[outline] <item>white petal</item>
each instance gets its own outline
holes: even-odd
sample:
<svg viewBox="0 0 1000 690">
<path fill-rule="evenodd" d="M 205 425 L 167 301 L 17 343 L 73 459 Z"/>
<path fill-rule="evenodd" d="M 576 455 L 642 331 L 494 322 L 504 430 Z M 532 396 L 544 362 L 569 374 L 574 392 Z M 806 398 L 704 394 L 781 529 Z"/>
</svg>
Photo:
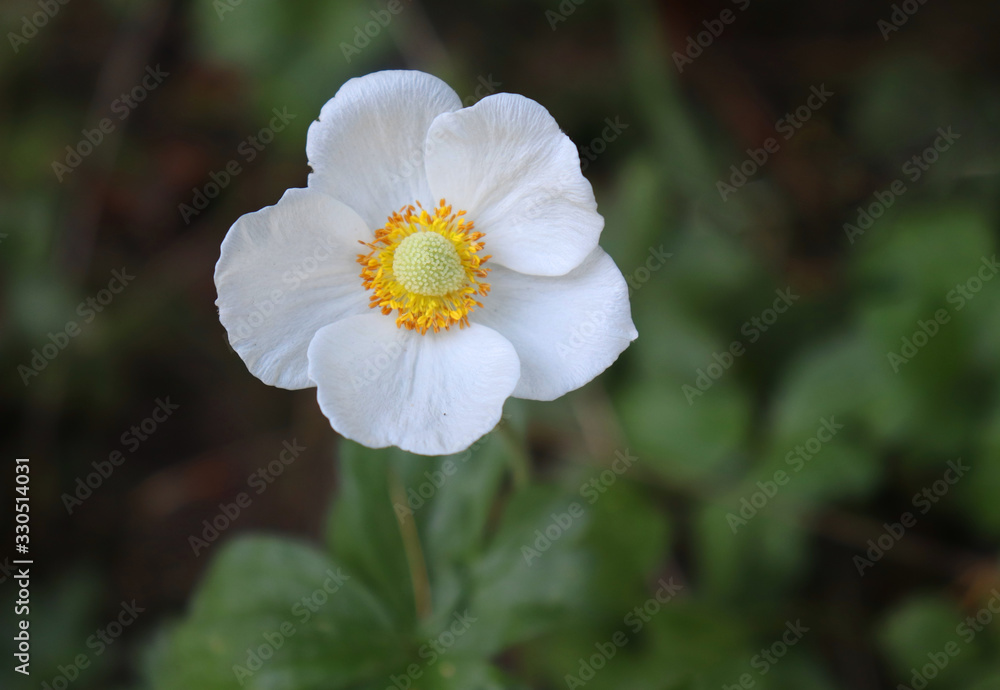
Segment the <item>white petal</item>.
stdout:
<svg viewBox="0 0 1000 690">
<path fill-rule="evenodd" d="M 315 385 L 308 379 L 306 354 L 309 343 L 319 329 L 343 317 L 368 311 L 368 293 L 363 287 L 356 258 L 364 249 L 357 241 L 372 237 L 363 220 L 348 206 L 323 194 L 305 189 L 288 189 L 277 204 L 240 217 L 224 239 L 215 272 L 220 319 L 228 333 L 230 342 L 252 373 L 267 384 L 295 390 Z"/>
<path fill-rule="evenodd" d="M 318 403 L 336 431 L 350 439 L 374 449 L 394 445 L 410 452 L 427 455 L 445 455 L 462 451 L 498 424 L 504 402 L 514 388 L 519 376 L 518 358 L 512 345 L 495 331 L 480 325 L 423 335 L 396 327 L 394 318 L 375 312 L 339 321 L 320 330 L 309 347 L 309 376 L 318 383 Z"/>
<path fill-rule="evenodd" d="M 592 187 L 582 174 L 577 149 L 544 107 L 526 97 L 505 93 L 487 97 L 471 107 L 435 118 L 428 134 L 426 170 L 433 199 L 444 198 L 457 209 L 465 209 L 478 230 L 485 233 L 485 251 L 493 257 L 493 262 L 524 273 L 539 275 L 563 275 L 581 263 L 596 246 L 605 221 L 597 212 Z"/>
<path fill-rule="evenodd" d="M 638 335 L 631 318 L 627 284 L 614 261 L 599 247 L 578 267 L 565 276 L 547 277 L 525 275 L 500 267 L 494 268 L 487 279 L 492 287 L 490 294 L 480 299 L 485 306 L 470 314 L 470 320 L 493 328 L 513 343 L 521 363 L 521 377 L 513 397 L 538 400 L 553 400 L 585 384 L 609 367 Z"/>
<path fill-rule="evenodd" d="M 432 207 L 436 205 L 429 192 L 424 171 L 424 145 L 429 125 L 439 114 L 459 109 L 462 103 L 456 93 L 440 79 L 420 71 L 381 71 L 347 81 L 323 107 L 319 119 L 310 125 L 307 137 L 307 158 L 314 172 L 309 175 L 308 186 L 327 193 L 354 208 L 372 229 L 384 226 L 388 215 L 418 200 Z"/>
</svg>

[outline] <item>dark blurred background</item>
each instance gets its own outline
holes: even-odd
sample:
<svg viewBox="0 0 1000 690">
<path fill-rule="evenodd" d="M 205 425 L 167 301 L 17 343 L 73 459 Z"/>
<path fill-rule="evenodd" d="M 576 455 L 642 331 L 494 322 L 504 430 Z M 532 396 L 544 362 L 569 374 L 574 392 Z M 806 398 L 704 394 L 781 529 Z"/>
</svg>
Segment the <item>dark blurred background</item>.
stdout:
<svg viewBox="0 0 1000 690">
<path fill-rule="evenodd" d="M 4 666 L 2 687 L 43 687 L 133 598 L 145 611 L 73 684 L 74 688 L 141 687 L 144 654 L 164 624 L 180 615 L 222 541 L 259 530 L 319 539 L 337 482 L 337 439 L 309 391 L 289 392 L 265 386 L 246 371 L 218 322 L 212 273 L 225 232 L 238 216 L 276 202 L 286 188 L 306 186 L 306 128 L 345 80 L 383 68 L 419 68 L 447 80 L 468 105 L 497 90 L 523 94 L 543 104 L 577 145 L 606 223 L 602 242 L 629 280 L 639 339 L 603 377 L 554 404 L 509 403 L 524 417 L 535 479 L 569 485 L 625 448 L 642 459 L 621 484 L 655 516 L 628 522 L 608 540 L 647 543 L 647 585 L 668 574 L 685 583 L 687 609 L 647 639 L 622 687 L 716 688 L 738 684 L 744 671 L 755 687 L 896 688 L 954 639 L 962 646 L 932 687 L 1000 689 L 1000 620 L 965 644 L 955 627 L 987 606 L 1000 585 L 1000 280 L 993 283 L 1000 142 L 1000 6 L 993 2 L 663 2 L 584 0 L 469 3 L 405 0 L 388 16 L 385 2 L 6 0 L 0 9 L 5 44 L 0 49 L 0 347 L 4 462 L 31 457 L 34 671 L 28 685 Z M 531 687 L 558 687 L 605 629 L 596 624 L 508 652 L 498 663 Z M 293 440 L 306 449 L 197 556 L 190 540 Z M 760 674 L 750 661 L 800 617 L 813 630 L 775 674 Z M 4 637 L 12 626 L 13 581 L 2 571 Z M 916 520 L 901 539 L 883 536 L 908 511 Z M 809 443 L 830 418 L 843 427 L 828 441 Z M 80 488 L 118 450 L 120 466 Z M 290 121 L 271 131 L 275 109 Z M 789 481 L 770 497 L 779 470 Z M 2 513 L 11 525 L 9 489 Z"/>
</svg>

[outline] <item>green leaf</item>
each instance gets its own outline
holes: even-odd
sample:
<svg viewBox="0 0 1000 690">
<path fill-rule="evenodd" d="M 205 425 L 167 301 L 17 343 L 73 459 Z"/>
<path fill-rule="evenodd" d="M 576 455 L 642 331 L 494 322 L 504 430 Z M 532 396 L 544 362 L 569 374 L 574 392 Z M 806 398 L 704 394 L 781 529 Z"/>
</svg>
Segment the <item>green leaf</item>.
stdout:
<svg viewBox="0 0 1000 690">
<path fill-rule="evenodd" d="M 333 560 L 309 546 L 277 538 L 257 537 L 235 540 L 220 552 L 193 602 L 189 616 L 173 630 L 155 658 L 149 681 L 155 690 L 211 690 L 238 689 L 326 690 L 349 687 L 357 681 L 385 674 L 404 658 L 405 645 L 398 637 L 396 624 L 389 612 L 357 578 Z"/>
<path fill-rule="evenodd" d="M 403 543 L 396 511 L 402 508 L 394 508 L 394 499 L 390 495 L 390 482 L 398 466 L 426 464 L 429 459 L 414 456 L 397 449 L 370 449 L 345 440 L 341 445 L 340 462 L 340 489 L 330 517 L 328 537 L 331 552 L 366 584 L 393 612 L 400 625 L 409 631 L 415 624 L 415 606 L 409 566 Z"/>
<path fill-rule="evenodd" d="M 434 459 L 427 470 L 422 463 L 413 463 L 403 472 L 409 508 L 416 523 L 430 579 L 433 614 L 423 627 L 427 630 L 434 631 L 445 628 L 450 622 L 453 612 L 467 601 L 472 585 L 472 564 L 483 553 L 488 522 L 496 504 L 497 493 L 506 471 L 505 445 L 499 433 L 495 432 L 480 440 L 466 451 L 450 457 Z M 423 496 L 431 496 L 422 506 Z"/>
<path fill-rule="evenodd" d="M 648 459 L 648 466 L 666 477 L 668 483 L 707 479 L 728 469 L 741 449 L 749 429 L 750 413 L 749 401 L 743 390 L 731 380 L 717 383 L 689 404 L 678 383 L 665 394 L 661 384 L 649 380 L 634 384 L 621 398 L 622 419 L 629 438 L 634 441 L 639 455 Z"/>
<path fill-rule="evenodd" d="M 490 514 L 507 467 L 506 449 L 499 432 L 495 431 L 479 440 L 465 452 L 444 458 L 435 459 L 426 470 L 421 463 L 409 463 L 411 471 L 405 479 L 408 498 L 412 497 L 411 490 L 415 490 L 417 499 L 434 489 L 434 494 L 426 508 L 415 511 L 429 563 L 467 563 L 473 560 L 481 551 Z"/>
<path fill-rule="evenodd" d="M 658 683 L 646 687 L 691 688 L 718 688 L 738 681 L 741 673 L 749 671 L 748 662 L 753 653 L 747 641 L 744 623 L 731 611 L 700 600 L 680 598 L 667 604 L 634 635 L 630 644 L 646 652 L 635 662 L 645 670 L 645 678 L 656 678 Z"/>
<path fill-rule="evenodd" d="M 585 543 L 596 559 L 586 614 L 605 617 L 626 609 L 641 595 L 668 548 L 670 535 L 666 518 L 640 489 L 621 478 L 604 493 L 598 495 L 592 505 L 587 507 L 592 516 Z"/>
<path fill-rule="evenodd" d="M 584 603 L 585 577 L 592 569 L 580 544 L 589 520 L 581 504 L 558 486 L 530 486 L 510 497 L 494 534 L 488 532 L 505 466 L 500 439 L 488 437 L 465 454 L 444 458 L 419 457 L 393 450 L 377 451 L 346 443 L 342 454 L 340 494 L 331 513 L 328 541 L 335 560 L 309 547 L 275 539 L 243 539 L 222 552 L 199 590 L 190 614 L 150 656 L 155 689 L 239 687 L 256 688 L 275 687 L 306 690 L 322 687 L 378 688 L 393 672 L 425 669 L 430 687 L 509 687 L 487 664 L 489 658 L 512 645 L 551 631 Z M 413 572 L 423 596 L 429 586 L 432 611 L 418 620 Z M 258 668 L 256 655 L 264 655 L 283 626 L 291 626 L 270 658 Z M 342 573 L 348 577 L 336 594 L 322 594 L 323 582 Z M 325 601 L 318 611 L 309 612 L 302 599 L 318 592 Z M 525 547 L 538 548 L 537 558 L 525 558 Z M 646 561 L 653 546 L 643 546 Z"/>
<path fill-rule="evenodd" d="M 10 671 L 3 685 L 5 690 L 37 690 L 42 680 L 50 681 L 57 677 L 67 677 L 67 667 L 78 668 L 81 680 L 88 684 L 103 684 L 108 674 L 108 667 L 114 665 L 123 649 L 119 646 L 108 646 L 106 654 L 95 654 L 96 644 L 102 644 L 94 633 L 98 626 L 107 626 L 107 621 L 101 621 L 100 604 L 105 594 L 106 583 L 99 571 L 89 566 L 78 566 L 63 572 L 54 582 L 37 585 L 31 581 L 30 615 L 28 632 L 31 638 L 30 661 L 31 677 Z M 19 622 L 26 617 L 14 613 L 17 606 L 12 604 L 0 610 L 0 623 L 12 638 L 17 634 Z M 12 570 L 1 583 L 13 596 L 16 592 Z M 88 659 L 86 668 L 78 667 L 76 661 L 82 654 Z M 11 567 L 11 560 L 0 560 L 0 565 Z M 21 664 L 20 659 L 11 665 Z"/>
<path fill-rule="evenodd" d="M 477 650 L 482 656 L 492 656 L 509 646 L 538 636 L 556 627 L 580 601 L 590 564 L 577 545 L 586 532 L 589 518 L 581 503 L 554 486 L 529 486 L 514 496 L 506 507 L 502 521 L 495 537 L 483 557 L 475 563 L 472 575 L 472 594 L 468 608 L 480 621 L 461 642 L 461 648 Z"/>
<path fill-rule="evenodd" d="M 922 205 L 901 211 L 892 217 L 886 217 L 858 240 L 860 254 L 856 266 L 856 278 L 870 288 L 865 297 L 866 301 L 894 303 L 903 298 L 919 299 L 931 313 L 938 308 L 952 308 L 953 303 L 946 301 L 952 289 L 976 275 L 984 256 L 988 258 L 995 252 L 990 217 L 977 207 L 969 205 Z"/>
<path fill-rule="evenodd" d="M 433 612 L 446 621 L 468 587 L 467 566 L 482 552 L 486 526 L 506 466 L 502 441 L 495 432 L 481 439 L 465 452 L 445 457 L 427 457 L 410 454 L 397 449 L 375 450 L 344 441 L 341 456 L 341 489 L 330 519 L 329 540 L 331 551 L 362 578 L 392 608 L 402 625 L 414 630 L 416 609 L 410 565 L 402 535 L 406 528 L 416 525 L 420 554 L 431 580 Z"/>
<path fill-rule="evenodd" d="M 390 677 L 390 682 L 371 688 L 373 690 L 383 690 L 387 687 L 409 687 L 413 690 L 507 690 L 521 687 L 504 678 L 500 671 L 485 661 L 458 657 L 446 654 L 434 657 L 423 665 L 416 665 L 416 675 L 409 676 L 413 685 L 406 686 L 406 668 Z"/>
<path fill-rule="evenodd" d="M 976 435 L 978 442 L 975 455 L 965 461 L 972 466 L 970 473 L 975 479 L 960 482 L 955 488 L 960 497 L 955 502 L 956 508 L 966 515 L 969 523 L 976 532 L 993 536 L 1000 536 L 1000 501 L 996 501 L 996 487 L 1000 485 L 1000 462 L 996 462 L 995 458 L 1000 457 L 1000 405 L 994 403 L 994 407 Z"/>
<path fill-rule="evenodd" d="M 705 504 L 699 513 L 695 524 L 697 539 L 700 575 L 706 592 L 725 598 L 745 598 L 751 601 L 761 601 L 770 596 L 779 596 L 807 562 L 807 537 L 802 526 L 802 519 L 795 509 L 772 504 L 766 505 L 743 523 L 735 520 L 741 518 L 740 496 L 735 496 L 723 503 L 714 502 Z M 772 502 L 776 502 L 782 497 L 778 495 Z"/>
<path fill-rule="evenodd" d="M 853 331 L 821 344 L 803 355 L 789 367 L 778 387 L 770 414 L 771 436 L 777 449 L 807 440 L 814 434 L 820 419 L 833 416 L 838 423 L 844 423 L 847 435 L 869 432 L 881 438 L 898 435 L 914 409 L 914 401 L 898 378 L 893 375 L 885 357 L 864 333 Z"/>
<path fill-rule="evenodd" d="M 886 156 L 893 164 L 902 165 L 901 153 L 932 136 L 937 127 L 965 119 L 956 112 L 956 104 L 962 101 L 955 93 L 957 82 L 939 62 L 908 50 L 904 55 L 890 53 L 887 58 L 876 62 L 867 74 L 859 74 L 859 84 L 848 115 L 850 128 L 868 151 Z"/>
<path fill-rule="evenodd" d="M 965 617 L 954 603 L 938 596 L 918 596 L 904 601 L 894 609 L 882 624 L 879 636 L 881 644 L 900 682 L 909 682 L 913 668 L 919 669 L 931 661 L 931 654 L 938 658 L 943 654 L 948 658 L 947 668 L 940 670 L 941 681 L 945 686 L 954 687 L 953 682 L 959 678 L 972 660 L 966 644 L 956 632 L 956 627 Z M 963 651 L 952 659 L 945 650 L 948 644 Z"/>
</svg>

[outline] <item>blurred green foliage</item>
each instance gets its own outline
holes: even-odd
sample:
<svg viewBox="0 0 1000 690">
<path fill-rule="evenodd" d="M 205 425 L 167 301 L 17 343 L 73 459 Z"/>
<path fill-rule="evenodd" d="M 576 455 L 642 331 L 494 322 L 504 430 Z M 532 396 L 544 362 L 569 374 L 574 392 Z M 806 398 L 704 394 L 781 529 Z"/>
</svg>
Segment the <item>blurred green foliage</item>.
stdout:
<svg viewBox="0 0 1000 690">
<path fill-rule="evenodd" d="M 754 3 L 680 75 L 670 55 L 728 5 L 586 0 L 552 28 L 546 17 L 570 2 L 413 2 L 348 62 L 343 48 L 385 3 L 311 2 L 142 2 L 104 1 L 90 8 L 70 3 L 20 52 L 0 50 L 4 137 L 0 139 L 0 306 L 7 455 L 32 453 L 48 464 L 33 480 L 42 563 L 55 563 L 33 593 L 34 675 L 3 683 L 16 690 L 60 678 L 79 653 L 91 660 L 72 687 L 166 690 L 388 688 L 546 688 L 568 687 L 657 689 L 910 688 L 951 642 L 959 646 L 926 687 L 965 690 L 1000 688 L 1000 620 L 969 637 L 966 618 L 982 615 L 1000 587 L 997 551 L 1000 527 L 1000 281 L 971 282 L 996 254 L 1000 101 L 993 36 L 999 12 L 989 2 L 929 3 L 886 43 L 875 27 L 892 9 L 865 3 Z M 509 423 L 464 455 L 434 460 L 343 444 L 330 482 L 330 432 L 311 395 L 264 389 L 227 348 L 214 310 L 211 271 L 226 229 L 238 215 L 275 202 L 286 187 L 305 185 L 304 132 L 346 78 L 401 65 L 432 71 L 470 99 L 486 75 L 541 102 L 580 147 L 600 136 L 605 117 L 620 117 L 629 127 L 587 166 L 607 226 L 601 242 L 633 284 L 632 309 L 640 337 L 604 377 L 555 404 L 508 403 Z M 268 460 L 261 431 L 312 439 L 295 488 L 278 488 L 199 562 L 185 540 L 249 472 Z M 157 437 L 77 515 L 64 515 L 60 497 L 164 389 L 184 401 L 169 438 Z M 159 61 L 173 75 L 62 183 L 50 166 L 104 114 L 117 85 Z M 124 263 L 140 278 L 26 387 L 16 370 Z M 298 116 L 190 226 L 176 212 L 267 121 L 274 106 Z M 836 94 L 738 191 L 723 201 L 716 187 L 821 82 Z M 126 598 L 149 602 L 150 613 L 99 656 L 86 642 Z M 949 126 L 961 137 L 914 181 L 904 166 Z M 958 458 L 971 470 L 923 513 L 913 498 L 934 485 Z M 450 463 L 457 468 L 412 515 L 395 508 Z M 607 476 L 618 451 L 640 458 L 590 503 L 582 487 Z M 899 179 L 907 187 L 861 234 L 847 230 Z M 545 530 L 576 503 L 582 512 L 537 558 L 528 556 Z M 909 510 L 918 524 L 886 550 L 878 539 Z M 431 645 L 465 612 L 476 620 L 439 654 Z M 15 1 L 0 9 L 3 26 L 18 27 L 35 4 Z M 764 329 L 753 325 L 789 289 L 799 298 Z M 830 418 L 843 427 L 813 453 L 808 444 Z M 251 673 L 252 656 L 277 635 L 283 643 Z M 918 335 L 942 308 L 948 318 L 922 346 Z M 775 646 L 797 621 L 810 630 L 785 649 Z M 509 466 L 522 455 L 532 465 L 529 483 Z M 655 250 L 672 256 L 654 271 L 646 261 Z M 12 630 L 12 613 L 4 607 L 0 627 Z M 662 604 L 664 582 L 678 590 Z M 874 561 L 859 575 L 858 557 Z"/>
</svg>

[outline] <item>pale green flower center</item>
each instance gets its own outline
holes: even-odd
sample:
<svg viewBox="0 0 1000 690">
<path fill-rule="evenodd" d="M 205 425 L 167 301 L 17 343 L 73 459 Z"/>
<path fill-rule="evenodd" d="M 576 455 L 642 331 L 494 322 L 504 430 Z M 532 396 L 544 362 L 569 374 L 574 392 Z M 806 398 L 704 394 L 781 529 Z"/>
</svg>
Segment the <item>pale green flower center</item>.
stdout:
<svg viewBox="0 0 1000 690">
<path fill-rule="evenodd" d="M 392 269 L 398 282 L 411 293 L 427 296 L 441 296 L 459 289 L 466 283 L 466 273 L 460 257 L 453 243 L 441 234 L 431 231 L 422 231 L 410 235 L 401 241 L 394 251 Z"/>
</svg>

